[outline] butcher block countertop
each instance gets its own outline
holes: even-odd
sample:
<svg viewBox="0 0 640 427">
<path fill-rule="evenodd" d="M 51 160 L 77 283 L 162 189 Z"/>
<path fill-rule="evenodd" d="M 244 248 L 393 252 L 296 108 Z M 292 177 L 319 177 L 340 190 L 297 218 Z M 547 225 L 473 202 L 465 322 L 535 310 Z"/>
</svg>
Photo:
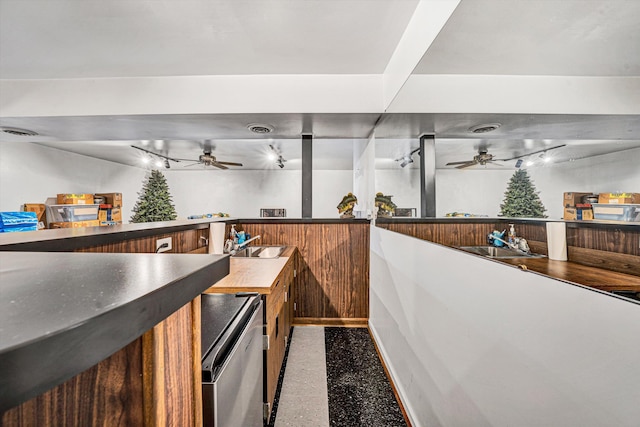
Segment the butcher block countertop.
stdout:
<svg viewBox="0 0 640 427">
<path fill-rule="evenodd" d="M 283 269 L 291 259 L 297 247 L 293 246 L 287 246 L 281 255 L 277 258 L 267 259 L 238 257 L 238 258 L 230 257 L 229 275 L 207 289 L 204 293 L 224 293 L 247 292 L 257 292 L 261 294 L 270 294 L 275 287 L 278 277 Z"/>
</svg>

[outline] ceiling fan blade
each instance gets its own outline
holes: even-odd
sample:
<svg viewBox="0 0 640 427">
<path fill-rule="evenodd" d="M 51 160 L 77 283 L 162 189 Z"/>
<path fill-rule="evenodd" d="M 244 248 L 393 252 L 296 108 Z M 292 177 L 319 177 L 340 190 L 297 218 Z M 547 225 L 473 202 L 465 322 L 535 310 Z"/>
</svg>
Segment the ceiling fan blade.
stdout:
<svg viewBox="0 0 640 427">
<path fill-rule="evenodd" d="M 158 153 L 139 147 L 132 145 L 131 146 L 131 147 L 155 156 L 159 157 L 176 162 L 180 162 L 182 160 L 186 160 L 184 159 L 178 159 L 174 158 Z"/>
<path fill-rule="evenodd" d="M 508 161 L 518 159 L 524 157 L 553 150 L 566 146 L 566 144 L 563 144 L 558 146 L 550 148 L 540 150 L 513 157 L 506 159 L 493 159 L 495 160 L 504 161 Z"/>
<path fill-rule="evenodd" d="M 499 163 L 496 163 L 496 160 L 488 160 L 487 163 L 492 163 L 498 166 L 503 167 L 505 166 Z"/>
<path fill-rule="evenodd" d="M 184 166 L 184 167 L 188 167 L 200 164 L 200 162 L 194 162 L 196 163 L 189 164 Z"/>
<path fill-rule="evenodd" d="M 221 169 L 227 169 L 229 168 L 225 166 L 219 162 L 212 162 L 211 165 Z"/>
<path fill-rule="evenodd" d="M 198 162 L 199 164 L 199 160 L 197 159 L 188 159 L 180 158 L 176 158 L 172 160 L 177 161 L 183 161 Z"/>
<path fill-rule="evenodd" d="M 230 162 L 218 161 L 217 163 L 222 165 L 235 166 L 243 166 L 243 164 L 241 163 Z"/>
<path fill-rule="evenodd" d="M 461 169 L 472 166 L 478 164 L 478 162 L 476 161 L 469 161 L 471 162 L 467 162 L 458 166 L 456 166 L 457 169 Z"/>
<path fill-rule="evenodd" d="M 450 162 L 445 165 L 448 166 L 457 165 L 466 164 L 472 162 L 476 162 L 472 160 L 468 160 L 466 161 Z"/>
</svg>

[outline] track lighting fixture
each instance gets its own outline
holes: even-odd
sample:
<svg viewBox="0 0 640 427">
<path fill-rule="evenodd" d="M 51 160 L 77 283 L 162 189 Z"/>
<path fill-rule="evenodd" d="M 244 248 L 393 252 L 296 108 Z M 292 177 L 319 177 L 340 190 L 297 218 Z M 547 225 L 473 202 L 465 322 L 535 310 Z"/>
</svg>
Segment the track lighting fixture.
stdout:
<svg viewBox="0 0 640 427">
<path fill-rule="evenodd" d="M 169 170 L 170 166 L 168 159 L 164 159 L 164 166 L 167 170 L 168 168 Z"/>
<path fill-rule="evenodd" d="M 412 155 L 419 151 L 421 149 L 418 147 L 407 154 L 397 159 L 394 160 L 400 162 L 400 166 L 403 168 L 410 164 L 414 162 Z"/>
<path fill-rule="evenodd" d="M 283 157 L 279 150 L 274 147 L 274 146 L 270 144 L 269 147 L 271 151 L 268 155 L 269 159 L 271 160 L 275 160 L 276 164 L 279 168 L 284 168 L 284 164 L 287 160 L 283 158 Z"/>
<path fill-rule="evenodd" d="M 403 168 L 408 165 L 408 164 L 413 163 L 413 158 L 410 156 L 404 156 L 400 165 Z"/>
</svg>

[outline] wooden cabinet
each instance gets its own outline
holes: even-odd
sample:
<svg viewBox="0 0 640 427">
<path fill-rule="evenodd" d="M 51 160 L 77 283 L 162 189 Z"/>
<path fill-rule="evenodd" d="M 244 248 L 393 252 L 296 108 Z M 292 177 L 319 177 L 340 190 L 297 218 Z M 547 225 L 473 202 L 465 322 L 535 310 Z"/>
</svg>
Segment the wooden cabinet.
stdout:
<svg viewBox="0 0 640 427">
<path fill-rule="evenodd" d="M 270 294 L 264 295 L 266 308 L 265 315 L 265 333 L 268 337 L 269 346 L 265 353 L 265 402 L 268 408 L 266 414 L 268 419 L 272 410 L 279 377 L 291 328 L 292 312 L 292 301 L 290 297 L 293 287 L 294 265 L 294 256 L 292 256 L 278 276 Z"/>
</svg>

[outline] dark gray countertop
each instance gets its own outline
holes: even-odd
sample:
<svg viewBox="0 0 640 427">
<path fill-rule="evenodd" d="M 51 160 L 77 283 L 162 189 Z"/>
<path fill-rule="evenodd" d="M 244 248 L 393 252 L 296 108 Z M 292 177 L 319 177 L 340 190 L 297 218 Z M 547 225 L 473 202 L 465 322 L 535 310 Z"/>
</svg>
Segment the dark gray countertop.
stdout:
<svg viewBox="0 0 640 427">
<path fill-rule="evenodd" d="M 29 252 L 0 252 L 0 413 L 61 383 L 101 361 L 125 346 L 164 319 L 229 273 L 229 257 L 225 255 L 171 254 L 50 253 Z"/>
</svg>

